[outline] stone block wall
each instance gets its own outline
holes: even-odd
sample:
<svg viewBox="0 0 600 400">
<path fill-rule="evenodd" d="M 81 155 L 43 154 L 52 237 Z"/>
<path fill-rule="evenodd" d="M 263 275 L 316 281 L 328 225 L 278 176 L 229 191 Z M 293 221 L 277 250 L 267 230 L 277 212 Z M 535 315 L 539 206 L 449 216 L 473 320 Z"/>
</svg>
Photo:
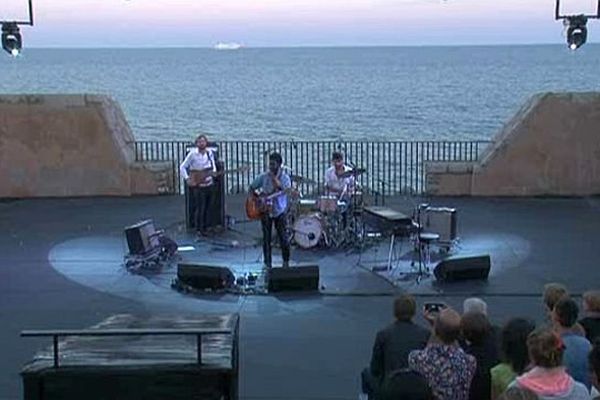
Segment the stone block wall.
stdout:
<svg viewBox="0 0 600 400">
<path fill-rule="evenodd" d="M 118 103 L 106 96 L 86 95 L 2 95 L 0 99 L 0 198 L 95 196 L 126 196 L 138 194 L 156 194 L 173 192 L 173 180 L 164 174 L 172 175 L 170 165 L 141 165 L 135 162 L 133 134 Z"/>
</svg>

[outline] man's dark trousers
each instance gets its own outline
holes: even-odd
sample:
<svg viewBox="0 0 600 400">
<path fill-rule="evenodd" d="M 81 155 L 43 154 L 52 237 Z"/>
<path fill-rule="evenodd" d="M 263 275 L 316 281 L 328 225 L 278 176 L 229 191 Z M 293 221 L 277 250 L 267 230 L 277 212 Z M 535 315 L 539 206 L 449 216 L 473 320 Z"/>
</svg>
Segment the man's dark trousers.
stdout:
<svg viewBox="0 0 600 400">
<path fill-rule="evenodd" d="M 269 269 L 272 265 L 272 226 L 275 225 L 277 235 L 282 252 L 282 257 L 284 264 L 288 264 L 290 257 L 290 246 L 286 231 L 287 218 L 286 213 L 284 213 L 274 218 L 273 218 L 268 215 L 263 216 L 261 220 L 263 237 L 263 251 L 264 263 Z"/>
<path fill-rule="evenodd" d="M 192 194 L 194 201 L 195 205 L 194 210 L 194 218 L 196 230 L 202 232 L 206 231 L 208 227 L 207 220 L 208 222 L 208 212 L 211 207 L 214 195 L 214 184 L 209 186 L 203 187 L 198 186 L 192 188 Z"/>
</svg>

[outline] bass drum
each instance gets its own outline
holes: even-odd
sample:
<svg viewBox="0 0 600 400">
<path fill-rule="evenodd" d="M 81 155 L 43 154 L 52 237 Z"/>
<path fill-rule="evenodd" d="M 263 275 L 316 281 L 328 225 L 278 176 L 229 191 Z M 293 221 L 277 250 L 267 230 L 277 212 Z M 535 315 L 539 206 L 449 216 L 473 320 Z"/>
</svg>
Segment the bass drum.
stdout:
<svg viewBox="0 0 600 400">
<path fill-rule="evenodd" d="M 301 248 L 308 249 L 317 246 L 323 234 L 323 224 L 321 216 L 319 213 L 313 213 L 315 214 L 301 215 L 294 224 L 294 240 Z"/>
</svg>

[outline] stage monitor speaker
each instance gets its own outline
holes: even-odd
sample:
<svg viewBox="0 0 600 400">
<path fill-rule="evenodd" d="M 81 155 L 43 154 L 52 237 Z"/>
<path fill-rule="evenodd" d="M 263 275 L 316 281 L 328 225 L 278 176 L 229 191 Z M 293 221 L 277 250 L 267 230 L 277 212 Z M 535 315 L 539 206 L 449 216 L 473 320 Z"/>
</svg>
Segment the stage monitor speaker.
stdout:
<svg viewBox="0 0 600 400">
<path fill-rule="evenodd" d="M 202 263 L 179 263 L 177 270 L 177 277 L 180 282 L 193 288 L 202 290 L 207 289 L 215 290 L 224 289 L 232 287 L 235 281 L 235 277 L 229 268 L 221 266 Z"/>
<path fill-rule="evenodd" d="M 434 270 L 434 274 L 437 280 L 446 282 L 466 280 L 477 279 L 487 279 L 491 268 L 491 260 L 489 255 L 478 255 L 476 256 L 450 257 L 438 263 Z"/>
<path fill-rule="evenodd" d="M 318 265 L 303 265 L 285 268 L 272 268 L 269 273 L 268 288 L 269 292 L 298 291 L 318 291 L 319 283 L 319 269 Z"/>
<path fill-rule="evenodd" d="M 155 229 L 154 224 L 152 220 L 144 220 L 125 228 L 125 234 L 130 255 L 142 255 L 159 246 L 158 238 Z"/>
</svg>

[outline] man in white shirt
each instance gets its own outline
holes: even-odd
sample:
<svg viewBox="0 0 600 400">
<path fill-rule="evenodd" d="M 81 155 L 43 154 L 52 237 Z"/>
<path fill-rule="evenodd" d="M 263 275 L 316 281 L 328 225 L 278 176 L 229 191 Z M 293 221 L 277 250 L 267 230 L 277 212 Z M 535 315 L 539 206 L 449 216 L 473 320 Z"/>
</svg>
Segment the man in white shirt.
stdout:
<svg viewBox="0 0 600 400">
<path fill-rule="evenodd" d="M 194 204 L 193 211 L 193 217 L 198 234 L 202 235 L 206 235 L 208 225 L 207 223 L 208 211 L 213 201 L 214 195 L 214 181 L 212 173 L 216 172 L 216 165 L 213 152 L 207 148 L 208 142 L 206 135 L 202 134 L 197 137 L 195 143 L 198 148 L 190 151 L 180 166 L 180 173 L 186 183 L 189 187 L 191 198 Z"/>
<path fill-rule="evenodd" d="M 355 185 L 355 179 L 353 175 L 343 176 L 343 174 L 352 171 L 351 167 L 345 165 L 343 153 L 339 152 L 332 152 L 332 166 L 327 169 L 325 173 L 325 186 L 327 194 L 336 196 L 341 200 L 349 200 L 354 191 Z"/>
</svg>

